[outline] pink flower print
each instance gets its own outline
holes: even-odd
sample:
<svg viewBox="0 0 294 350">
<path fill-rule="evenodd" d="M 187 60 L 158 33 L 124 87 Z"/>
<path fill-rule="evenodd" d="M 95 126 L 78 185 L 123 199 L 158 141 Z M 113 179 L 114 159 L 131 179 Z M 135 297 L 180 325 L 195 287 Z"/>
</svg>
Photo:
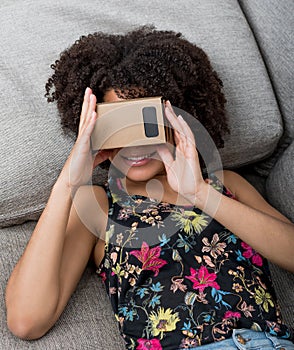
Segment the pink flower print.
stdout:
<svg viewBox="0 0 294 350">
<path fill-rule="evenodd" d="M 162 348 L 159 340 L 157 339 L 147 339 L 141 338 L 137 340 L 139 344 L 136 349 L 137 350 L 162 350 Z"/>
<path fill-rule="evenodd" d="M 116 182 L 118 189 L 122 191 L 123 190 L 123 186 L 120 178 L 118 178 L 117 177 Z"/>
<path fill-rule="evenodd" d="M 168 263 L 164 260 L 159 258 L 161 251 L 161 247 L 159 246 L 150 249 L 147 243 L 143 242 L 141 247 L 141 251 L 135 250 L 131 251 L 130 254 L 135 256 L 143 265 L 142 266 L 142 270 L 151 270 L 155 272 L 154 276 L 157 276 L 160 268 L 167 264 Z"/>
<path fill-rule="evenodd" d="M 247 243 L 243 242 L 242 241 L 241 245 L 244 250 L 245 250 L 242 255 L 246 258 L 248 259 L 252 259 L 252 262 L 254 265 L 261 266 L 263 265 L 263 261 L 261 256 L 250 246 Z"/>
<path fill-rule="evenodd" d="M 214 273 L 209 273 L 206 267 L 205 266 L 201 266 L 199 270 L 195 270 L 191 267 L 190 270 L 191 275 L 189 276 L 185 276 L 185 277 L 193 282 L 193 288 L 195 289 L 199 289 L 200 292 L 203 293 L 204 289 L 208 287 L 211 287 L 216 289 L 220 289 L 220 287 L 217 282 L 215 282 L 217 275 Z"/>
<path fill-rule="evenodd" d="M 107 278 L 106 273 L 104 272 L 100 272 L 102 273 L 99 273 L 100 278 L 101 276 L 102 282 L 105 282 Z"/>
<path fill-rule="evenodd" d="M 233 195 L 232 191 L 227 188 L 226 187 L 224 191 L 227 196 L 231 197 L 231 198 L 236 200 L 236 198 L 234 194 Z"/>
<path fill-rule="evenodd" d="M 238 320 L 241 316 L 242 315 L 238 312 L 226 311 L 226 312 L 223 318 L 226 319 L 233 318 L 237 318 Z"/>
</svg>

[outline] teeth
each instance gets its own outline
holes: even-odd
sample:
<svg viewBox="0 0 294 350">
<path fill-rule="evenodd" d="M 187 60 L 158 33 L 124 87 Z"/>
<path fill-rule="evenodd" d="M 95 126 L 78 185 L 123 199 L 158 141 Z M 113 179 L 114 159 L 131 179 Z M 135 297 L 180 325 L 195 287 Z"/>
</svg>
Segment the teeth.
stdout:
<svg viewBox="0 0 294 350">
<path fill-rule="evenodd" d="M 142 160 L 146 158 L 148 158 L 153 154 L 147 154 L 145 155 L 140 156 L 124 157 L 124 158 L 130 161 L 134 161 L 136 162 Z"/>
<path fill-rule="evenodd" d="M 145 156 L 133 157 L 127 157 L 128 160 L 134 161 L 138 161 L 149 157 L 151 155 L 143 155 Z"/>
</svg>

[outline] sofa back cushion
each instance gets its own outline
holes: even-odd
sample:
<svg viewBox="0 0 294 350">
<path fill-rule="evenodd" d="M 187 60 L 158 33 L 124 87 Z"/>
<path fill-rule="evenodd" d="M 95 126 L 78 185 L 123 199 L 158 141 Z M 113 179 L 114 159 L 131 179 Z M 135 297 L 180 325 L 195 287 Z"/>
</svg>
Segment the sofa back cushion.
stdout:
<svg viewBox="0 0 294 350">
<path fill-rule="evenodd" d="M 289 139 L 294 139 L 294 125 L 293 102 L 293 88 L 294 90 L 293 77 L 294 66 L 293 57 L 293 22 L 294 2 L 291 0 L 261 0 L 257 1 L 239 0 L 242 8 L 257 40 L 263 57 L 271 78 L 283 117 L 285 133 L 282 138 L 286 142 L 290 142 Z"/>
</svg>

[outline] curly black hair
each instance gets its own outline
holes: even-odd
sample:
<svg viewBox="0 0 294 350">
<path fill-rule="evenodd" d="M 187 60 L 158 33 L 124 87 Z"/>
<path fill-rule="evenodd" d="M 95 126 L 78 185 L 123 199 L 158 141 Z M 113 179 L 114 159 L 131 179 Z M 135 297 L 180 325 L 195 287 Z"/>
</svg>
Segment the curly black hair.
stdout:
<svg viewBox="0 0 294 350">
<path fill-rule="evenodd" d="M 112 89 L 118 94 L 128 98 L 151 96 L 162 96 L 164 100 L 170 100 L 173 105 L 187 112 L 199 120 L 207 130 L 218 148 L 222 148 L 224 144 L 223 137 L 229 130 L 225 110 L 225 99 L 222 89 L 223 85 L 217 74 L 213 69 L 206 53 L 200 48 L 186 40 L 181 33 L 157 30 L 152 26 L 143 26 L 129 32 L 124 35 L 99 32 L 80 37 L 73 45 L 64 51 L 51 67 L 54 71 L 45 86 L 46 92 L 45 96 L 49 102 L 57 101 L 57 105 L 61 118 L 61 125 L 65 131 L 69 129 L 77 135 L 82 103 L 86 87 L 90 87 L 97 98 L 97 102 L 102 102 L 106 92 Z"/>
</svg>

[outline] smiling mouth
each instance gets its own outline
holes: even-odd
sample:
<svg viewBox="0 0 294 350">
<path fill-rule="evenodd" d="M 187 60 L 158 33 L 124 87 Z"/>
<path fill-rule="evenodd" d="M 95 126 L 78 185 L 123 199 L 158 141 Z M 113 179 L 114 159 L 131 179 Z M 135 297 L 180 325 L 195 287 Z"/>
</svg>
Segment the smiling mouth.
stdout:
<svg viewBox="0 0 294 350">
<path fill-rule="evenodd" d="M 125 156 L 121 155 L 122 158 L 126 161 L 130 163 L 136 164 L 140 164 L 145 161 L 149 160 L 157 153 L 155 150 L 154 152 L 146 154 L 135 156 L 136 155 L 130 156 Z"/>
</svg>

